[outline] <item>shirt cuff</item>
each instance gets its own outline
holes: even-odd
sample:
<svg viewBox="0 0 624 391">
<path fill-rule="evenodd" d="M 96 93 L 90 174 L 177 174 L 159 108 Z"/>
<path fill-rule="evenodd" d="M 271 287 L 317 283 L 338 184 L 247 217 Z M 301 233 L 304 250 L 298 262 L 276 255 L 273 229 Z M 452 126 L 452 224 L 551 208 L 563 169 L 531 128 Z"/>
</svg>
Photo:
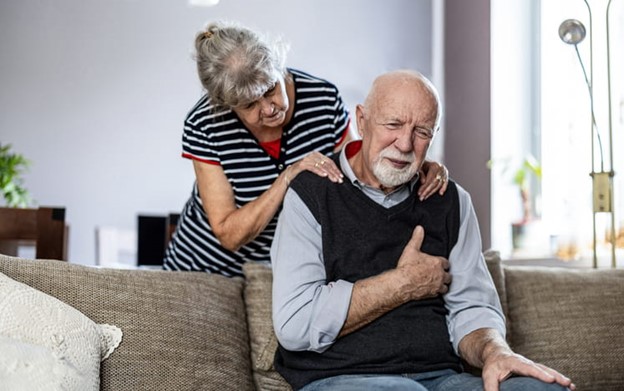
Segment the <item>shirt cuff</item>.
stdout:
<svg viewBox="0 0 624 391">
<path fill-rule="evenodd" d="M 317 304 L 323 316 L 314 316 L 315 321 L 310 328 L 310 350 L 321 353 L 328 349 L 336 340 L 345 323 L 347 317 L 350 304 L 353 287 L 353 283 L 343 280 L 339 280 L 328 284 L 326 294 L 322 293 Z"/>
<path fill-rule="evenodd" d="M 466 309 L 456 316 L 453 322 L 449 327 L 450 337 L 453 347 L 457 355 L 459 356 L 459 344 L 465 336 L 476 330 L 484 328 L 489 328 L 497 330 L 504 339 L 506 336 L 505 320 L 494 309 L 490 310 L 482 308 L 473 308 L 471 309 Z"/>
</svg>

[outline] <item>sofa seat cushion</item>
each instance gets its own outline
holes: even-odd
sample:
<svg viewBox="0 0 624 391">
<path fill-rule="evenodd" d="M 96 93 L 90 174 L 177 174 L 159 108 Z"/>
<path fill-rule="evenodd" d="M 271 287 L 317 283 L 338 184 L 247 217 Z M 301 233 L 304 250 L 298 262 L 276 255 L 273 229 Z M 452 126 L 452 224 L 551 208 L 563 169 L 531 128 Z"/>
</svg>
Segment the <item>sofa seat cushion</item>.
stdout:
<svg viewBox="0 0 624 391">
<path fill-rule="evenodd" d="M 97 268 L 56 261 L 19 259 L 0 255 L 0 272 L 53 296 L 74 307 L 96 322 L 114 324 L 123 330 L 123 341 L 111 356 L 101 364 L 101 390 L 177 390 L 254 390 L 249 359 L 250 354 L 243 295 L 243 280 L 197 272 L 177 272 L 154 270 L 128 270 Z"/>
<path fill-rule="evenodd" d="M 571 378 L 580 390 L 621 390 L 624 383 L 624 315 L 624 270 L 578 270 L 559 268 L 545 268 L 505 267 L 505 282 L 511 330 L 511 342 L 515 351 L 533 360 L 554 368 Z"/>
</svg>

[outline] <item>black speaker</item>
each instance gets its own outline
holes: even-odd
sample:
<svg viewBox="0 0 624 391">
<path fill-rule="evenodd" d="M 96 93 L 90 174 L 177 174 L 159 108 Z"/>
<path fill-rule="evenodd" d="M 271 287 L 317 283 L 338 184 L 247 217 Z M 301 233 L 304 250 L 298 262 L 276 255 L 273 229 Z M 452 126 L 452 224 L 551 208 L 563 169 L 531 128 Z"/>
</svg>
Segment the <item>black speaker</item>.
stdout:
<svg viewBox="0 0 624 391">
<path fill-rule="evenodd" d="M 162 266 L 167 239 L 168 231 L 168 220 L 166 216 L 156 216 L 138 215 L 138 227 L 137 266 Z"/>
</svg>

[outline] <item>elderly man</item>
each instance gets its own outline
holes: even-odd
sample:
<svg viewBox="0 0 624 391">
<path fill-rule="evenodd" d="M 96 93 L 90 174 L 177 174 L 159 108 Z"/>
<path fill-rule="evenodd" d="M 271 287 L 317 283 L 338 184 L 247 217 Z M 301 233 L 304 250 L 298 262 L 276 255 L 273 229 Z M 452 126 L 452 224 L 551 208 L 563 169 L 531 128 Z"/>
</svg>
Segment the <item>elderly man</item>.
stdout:
<svg viewBox="0 0 624 391">
<path fill-rule="evenodd" d="M 422 201 L 417 196 L 419 170 L 439 126 L 442 106 L 434 86 L 420 73 L 404 70 L 387 73 L 376 79 L 364 104 L 356 107 L 356 119 L 361 138 L 346 145 L 336 162 L 345 176 L 344 183 L 335 183 L 304 172 L 293 181 L 285 199 L 271 253 L 274 274 L 273 297 L 273 322 L 280 345 L 275 360 L 275 367 L 296 390 L 498 390 L 560 390 L 574 387 L 570 380 L 553 369 L 533 362 L 511 351 L 505 340 L 505 324 L 498 297 L 482 256 L 478 225 L 469 194 L 455 182 L 449 182 L 447 192 Z M 481 378 L 462 372 L 461 359 L 482 370 Z"/>
</svg>

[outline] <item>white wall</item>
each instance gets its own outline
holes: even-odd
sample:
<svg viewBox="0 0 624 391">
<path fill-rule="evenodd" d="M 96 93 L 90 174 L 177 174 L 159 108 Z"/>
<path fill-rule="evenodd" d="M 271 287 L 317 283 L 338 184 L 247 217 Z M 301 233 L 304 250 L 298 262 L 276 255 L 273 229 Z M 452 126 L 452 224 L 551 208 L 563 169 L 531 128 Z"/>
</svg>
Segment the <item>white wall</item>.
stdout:
<svg viewBox="0 0 624 391">
<path fill-rule="evenodd" d="M 181 0 L 7 0 L 0 3 L 0 143 L 9 143 L 33 162 L 25 184 L 39 205 L 65 206 L 70 227 L 69 261 L 93 265 L 95 258 L 95 228 L 102 225 L 134 230 L 138 213 L 161 214 L 179 211 L 189 195 L 193 180 L 192 164 L 180 157 L 182 124 L 185 114 L 202 93 L 191 56 L 194 34 L 210 19 L 234 19 L 253 27 L 286 37 L 292 44 L 289 64 L 328 79 L 337 84 L 351 109 L 363 98 L 373 77 L 386 70 L 405 67 L 415 68 L 431 76 L 432 0 L 314 0 L 223 0 L 213 8 L 192 8 Z"/>
</svg>

